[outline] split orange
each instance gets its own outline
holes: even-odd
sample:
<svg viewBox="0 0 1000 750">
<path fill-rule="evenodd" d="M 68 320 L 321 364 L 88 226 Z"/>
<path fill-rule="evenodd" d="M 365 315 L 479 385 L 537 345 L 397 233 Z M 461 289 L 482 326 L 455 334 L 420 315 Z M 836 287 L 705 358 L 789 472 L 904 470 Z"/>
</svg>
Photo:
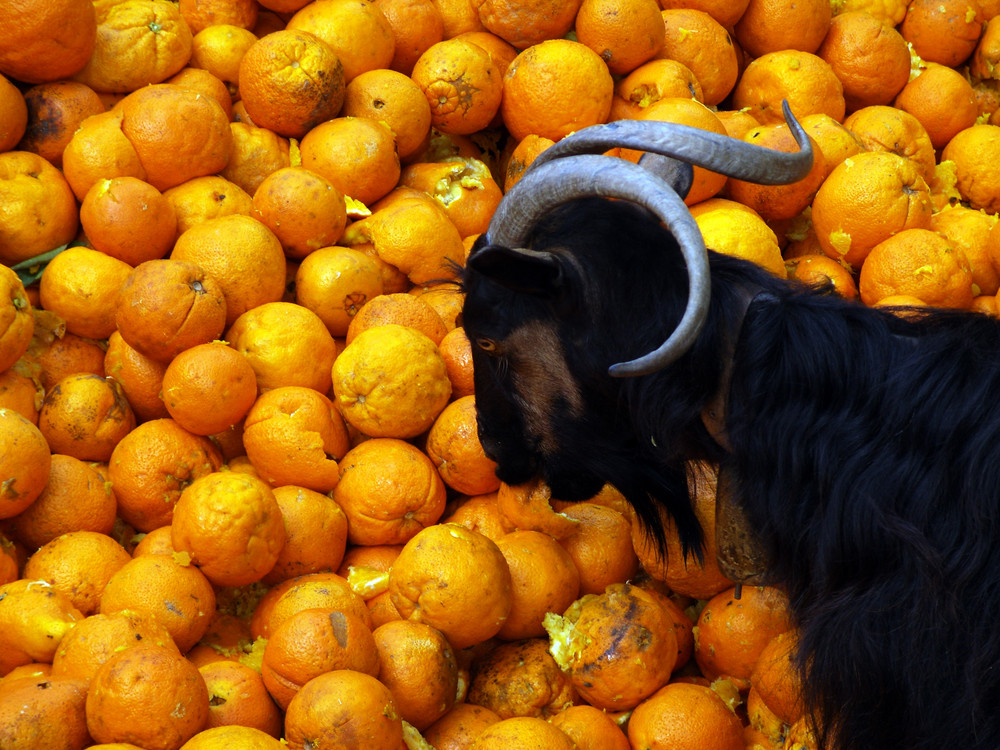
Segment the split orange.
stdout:
<svg viewBox="0 0 1000 750">
<path fill-rule="evenodd" d="M 24 91 L 24 100 L 27 110 L 27 121 L 23 136 L 17 145 L 18 149 L 38 154 L 57 167 L 62 167 L 62 154 L 76 130 L 87 117 L 104 112 L 106 108 L 97 93 L 82 83 L 66 80 L 60 80 L 33 86 Z"/>
<path fill-rule="evenodd" d="M 794 50 L 815 53 L 830 29 L 832 18 L 832 7 L 826 0 L 808 0 L 804 2 L 789 2 L 785 0 L 750 0 L 744 12 L 734 26 L 736 40 L 751 58 L 757 58 L 769 53 L 784 50 Z"/>
<path fill-rule="evenodd" d="M 445 483 L 452 489 L 466 495 L 485 494 L 499 489 L 500 481 L 496 475 L 496 463 L 485 455 L 478 436 L 478 425 L 475 407 L 475 395 L 470 395 L 453 400 L 440 413 L 427 434 L 426 450 Z"/>
<path fill-rule="evenodd" d="M 1000 124 L 976 124 L 956 134 L 944 148 L 941 154 L 942 161 L 953 161 L 955 165 L 958 191 L 973 209 L 983 209 L 992 213 L 1000 212 L 1000 193 L 998 189 L 997 171 L 993 168 L 1000 153 Z"/>
<path fill-rule="evenodd" d="M 411 77 L 422 91 L 430 106 L 431 124 L 440 132 L 452 134 L 470 134 L 481 130 L 490 124 L 500 107 L 504 84 L 502 74 L 487 51 L 473 43 L 457 39 L 449 39 L 433 45 L 421 55 L 414 65 Z"/>
<path fill-rule="evenodd" d="M 67 595 L 75 607 L 87 616 L 97 611 L 102 591 L 110 577 L 131 558 L 128 552 L 109 536 L 103 533 L 81 530 L 67 532 L 52 539 L 34 552 L 25 567 L 24 576 L 31 580 L 47 582 L 55 589 Z"/>
<path fill-rule="evenodd" d="M 926 68 L 904 86 L 894 100 L 894 106 L 912 114 L 924 126 L 934 147 L 941 150 L 959 132 L 975 124 L 979 110 L 971 83 L 959 71 L 940 64 L 928 63 Z"/>
<path fill-rule="evenodd" d="M 267 690 L 282 709 L 287 709 L 294 696 L 314 677 L 335 670 L 347 669 L 375 677 L 379 672 L 381 658 L 372 631 L 364 621 L 352 614 L 332 609 L 311 608 L 298 611 L 290 616 L 271 632 L 264 650 L 261 672 Z"/>
<path fill-rule="evenodd" d="M 285 30 L 277 31 L 253 43 L 242 57 L 239 66 L 239 90 L 241 101 L 255 125 L 269 129 L 283 136 L 300 138 L 315 126 L 338 115 L 344 99 L 344 69 L 336 52 L 323 40 L 305 29 L 289 26 Z"/>
<path fill-rule="evenodd" d="M 497 645 L 489 648 L 484 655 L 474 661 L 470 671 L 471 678 L 467 699 L 469 703 L 487 708 L 503 719 L 526 716 L 547 719 L 578 701 L 579 697 L 568 676 L 562 670 L 548 650 L 546 638 L 536 637 Z"/>
<path fill-rule="evenodd" d="M 395 147 L 395 139 L 389 126 L 381 122 L 362 117 L 339 117 L 320 124 L 310 130 L 300 142 L 301 165 L 325 178 L 345 195 L 369 206 L 394 188 L 400 175 L 399 157 Z"/>
<path fill-rule="evenodd" d="M 176 750 L 206 726 L 209 713 L 209 698 L 204 679 L 192 663 L 171 649 L 153 644 L 140 644 L 115 654 L 97 670 L 88 690 L 86 702 L 87 729 L 97 742 L 131 742 L 152 750 Z"/>
<path fill-rule="evenodd" d="M 400 184 L 420 190 L 431 196 L 441 204 L 463 238 L 486 231 L 493 214 L 502 197 L 502 192 L 485 163 L 475 158 L 451 158 L 441 162 L 428 163 L 424 162 L 410 164 L 401 173 Z"/>
<path fill-rule="evenodd" d="M 710 747 L 720 750 L 741 750 L 744 746 L 742 724 L 733 710 L 712 688 L 701 685 L 677 682 L 668 685 L 655 695 L 636 707 L 629 720 L 628 735 L 632 747 L 670 747 L 679 750 L 693 750 Z"/>
<path fill-rule="evenodd" d="M 74 194 L 66 177 L 42 156 L 25 151 L 0 152 L 0 263 L 12 265 L 57 248 L 70 242 L 77 234 L 78 220 Z"/>
<path fill-rule="evenodd" d="M 92 464 L 65 454 L 57 453 L 51 456 L 49 480 L 42 492 L 32 504 L 13 519 L 11 529 L 18 540 L 31 550 L 36 550 L 61 536 L 72 532 L 110 534 L 114 526 L 116 514 L 116 499 L 108 483 Z"/>
<path fill-rule="evenodd" d="M 436 4 L 430 0 L 378 0 L 377 4 L 391 28 L 394 42 L 394 52 L 388 68 L 405 76 L 409 76 L 417 60 L 428 48 L 444 39 L 444 20 Z"/>
<path fill-rule="evenodd" d="M 318 492 L 330 492 L 338 484 L 338 462 L 348 452 L 350 441 L 345 422 L 329 399 L 317 390 L 302 386 L 281 386 L 261 394 L 248 413 L 243 427 L 243 443 L 248 457 L 262 478 L 275 487 L 292 483 Z"/>
<path fill-rule="evenodd" d="M 402 719 L 419 730 L 424 730 L 453 707 L 459 694 L 459 666 L 452 647 L 440 631 L 426 624 L 404 620 L 396 620 L 383 624 L 372 632 L 379 657 L 378 678 L 392 693 L 395 706 Z"/>
<path fill-rule="evenodd" d="M 572 533 L 558 540 L 580 573 L 580 595 L 600 593 L 613 583 L 624 583 L 635 576 L 639 568 L 638 559 L 633 549 L 630 521 L 617 510 L 591 502 L 573 504 L 561 512 L 578 523 Z"/>
<path fill-rule="evenodd" d="M 796 117 L 801 118 L 811 114 L 824 113 L 839 121 L 844 119 L 846 108 L 843 86 L 829 63 L 812 53 L 790 49 L 766 53 L 748 64 L 733 91 L 732 101 L 735 108 L 750 108 L 751 113 L 763 124 L 784 122 L 782 102 L 786 101 Z"/>
<path fill-rule="evenodd" d="M 310 253 L 302 260 L 296 273 L 295 284 L 297 302 L 318 315 L 333 336 L 342 337 L 346 335 L 350 323 L 367 302 L 381 295 L 383 291 L 382 278 L 375 260 L 361 251 L 345 247 L 332 246 L 321 248 Z"/>
<path fill-rule="evenodd" d="M 932 306 L 968 309 L 974 296 L 972 273 L 964 253 L 953 241 L 929 229 L 914 228 L 901 231 L 887 238 L 875 246 L 862 266 L 859 281 L 860 297 L 865 304 L 872 305 L 889 296 L 903 294 L 913 296 Z"/>
<path fill-rule="evenodd" d="M 248 666 L 232 660 L 221 660 L 199 667 L 199 671 L 205 681 L 209 696 L 209 718 L 206 727 L 248 727 L 276 738 L 280 736 L 283 722 L 280 710 L 266 690 L 260 673 Z M 241 742 L 238 747 L 245 748 Z"/>
<path fill-rule="evenodd" d="M 566 39 L 553 38 L 531 46 L 521 52 L 509 66 L 503 78 L 503 94 L 500 108 L 504 124 L 514 139 L 521 140 L 532 133 L 556 141 L 570 133 L 588 126 L 607 122 L 614 93 L 614 81 L 603 59 L 586 45 Z"/>
<path fill-rule="evenodd" d="M 177 237 L 192 227 L 207 220 L 235 214 L 251 215 L 252 198 L 241 186 L 221 175 L 207 175 L 189 179 L 174 187 L 165 190 L 163 194 L 174 211 L 177 224 Z"/>
<path fill-rule="evenodd" d="M 81 70 L 93 53 L 97 29 L 95 9 L 91 1 L 80 0 L 60 0 L 54 3 L 36 1 L 7 5 L 0 9 L 0 26 L 3 30 L 0 40 L 0 73 L 30 84 L 67 79 Z"/>
<path fill-rule="evenodd" d="M 497 500 L 498 492 L 494 492 L 463 499 L 440 522 L 459 525 L 483 535 L 495 542 L 508 533 L 515 530 L 515 526 L 509 522 L 501 512 Z"/>
<path fill-rule="evenodd" d="M 232 137 L 225 111 L 215 100 L 174 84 L 159 84 L 139 89 L 126 97 L 118 105 L 122 114 L 122 131 L 135 150 L 146 173 L 145 180 L 161 191 L 198 176 L 215 174 L 225 167 L 231 153 Z"/>
<path fill-rule="evenodd" d="M 540 477 L 518 485 L 511 485 L 502 481 L 497 494 L 497 503 L 500 514 L 506 523 L 517 529 L 530 529 L 543 532 L 557 539 L 562 539 L 574 533 L 579 523 L 561 512 L 554 510 L 552 503 L 551 489 Z"/>
<path fill-rule="evenodd" d="M 920 58 L 926 61 L 939 63 L 951 67 L 957 67 L 973 53 L 981 32 L 984 20 L 977 6 L 971 6 L 963 0 L 911 0 L 908 4 L 906 13 L 899 25 L 899 31 Z"/>
<path fill-rule="evenodd" d="M 660 7 L 656 0 L 631 0 L 625 3 L 614 0 L 583 0 L 576 17 L 574 27 L 578 41 L 589 47 L 603 58 L 612 74 L 619 75 L 627 74 L 657 54 L 664 45 L 665 26 Z"/>
<path fill-rule="evenodd" d="M 505 748 L 516 747 L 526 750 L 572 750 L 576 746 L 569 736 L 545 720 L 534 717 L 512 717 L 493 724 L 486 728 L 472 745 L 470 750 L 501 750 Z"/>
<path fill-rule="evenodd" d="M 57 382 L 46 394 L 39 415 L 38 425 L 51 450 L 87 461 L 108 461 L 115 447 L 136 425 L 135 416 L 121 388 L 115 380 L 87 373 L 68 376 Z"/>
<path fill-rule="evenodd" d="M 670 8 L 663 10 L 661 14 L 665 24 L 665 36 L 663 45 L 656 57 L 676 60 L 690 70 L 699 84 L 702 94 L 698 99 L 710 106 L 718 105 L 730 94 L 737 81 L 740 71 L 739 60 L 734 43 L 727 28 L 706 12 L 689 6 L 682 8 Z"/>
<path fill-rule="evenodd" d="M 303 686 L 289 704 L 285 717 L 285 740 L 291 750 L 305 750 L 311 747 L 335 746 L 349 742 L 359 742 L 369 750 L 397 750 L 401 747 L 403 734 L 402 721 L 395 706 L 391 692 L 373 676 L 351 670 L 333 670 L 315 677 Z"/>
<path fill-rule="evenodd" d="M 287 21 L 286 28 L 290 30 L 310 32 L 328 44 L 342 63 L 345 83 L 349 82 L 362 73 L 371 70 L 389 67 L 395 52 L 395 45 L 391 26 L 377 4 L 366 0 L 323 0 L 307 4 Z"/>
<path fill-rule="evenodd" d="M 995 295 L 1000 288 L 1000 274 L 994 264 L 993 258 L 1000 258 L 1000 233 L 992 231 L 998 222 L 998 216 L 958 205 L 946 208 L 932 215 L 930 228 L 951 240 L 962 249 L 970 266 L 977 295 Z"/>
<path fill-rule="evenodd" d="M 183 488 L 196 478 L 219 469 L 222 463 L 222 456 L 208 438 L 189 433 L 171 419 L 155 419 L 138 425 L 117 444 L 108 463 L 108 470 L 118 504 L 118 512 L 122 519 L 137 530 L 146 532 L 170 524 L 174 505 Z"/>
<path fill-rule="evenodd" d="M 51 466 L 51 453 L 45 438 L 37 426 L 19 413 L 8 409 L 0 409 L 0 457 L 0 476 L 5 477 L 0 486 L 0 519 L 10 518 L 18 515 L 33 503 L 44 490 L 49 478 Z"/>
<path fill-rule="evenodd" d="M 339 480 L 333 491 L 333 498 L 348 517 L 348 538 L 352 544 L 369 546 L 404 544 L 423 529 L 437 523 L 445 509 L 446 487 L 430 458 L 416 446 L 396 438 L 372 438 L 358 444 L 345 454 L 340 462 Z"/>
</svg>

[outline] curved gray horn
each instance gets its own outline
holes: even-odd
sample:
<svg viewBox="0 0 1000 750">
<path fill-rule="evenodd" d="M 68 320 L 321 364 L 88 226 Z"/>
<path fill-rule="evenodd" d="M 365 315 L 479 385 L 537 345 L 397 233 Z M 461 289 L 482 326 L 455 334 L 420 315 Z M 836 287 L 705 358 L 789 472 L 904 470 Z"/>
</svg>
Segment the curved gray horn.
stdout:
<svg viewBox="0 0 1000 750">
<path fill-rule="evenodd" d="M 792 153 L 782 152 L 690 126 L 651 120 L 624 120 L 588 127 L 564 138 L 541 153 L 530 166 L 526 173 L 551 161 L 571 155 L 603 153 L 617 146 L 655 153 L 705 168 L 740 180 L 769 185 L 789 184 L 804 178 L 813 166 L 813 151 L 807 134 L 792 114 L 787 102 L 782 104 L 786 121 L 800 150 Z"/>
<path fill-rule="evenodd" d="M 646 207 L 660 219 L 677 240 L 688 270 L 689 292 L 687 306 L 679 324 L 666 341 L 656 350 L 637 359 L 612 365 L 608 373 L 616 377 L 644 375 L 665 367 L 682 355 L 694 342 L 704 324 L 708 309 L 710 282 L 707 254 L 700 230 L 687 207 L 670 185 L 652 173 L 628 161 L 613 157 L 594 155 L 578 155 L 549 162 L 527 171 L 504 197 L 494 214 L 487 233 L 488 243 L 513 248 L 524 248 L 537 222 L 554 209 L 577 198 L 595 196 L 623 199 Z"/>
</svg>

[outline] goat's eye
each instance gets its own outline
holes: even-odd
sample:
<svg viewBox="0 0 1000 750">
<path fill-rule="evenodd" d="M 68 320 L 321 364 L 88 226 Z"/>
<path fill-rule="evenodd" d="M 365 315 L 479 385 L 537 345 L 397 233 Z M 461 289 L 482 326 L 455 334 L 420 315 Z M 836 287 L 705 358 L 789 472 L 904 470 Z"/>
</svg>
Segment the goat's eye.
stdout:
<svg viewBox="0 0 1000 750">
<path fill-rule="evenodd" d="M 476 339 L 476 343 L 479 348 L 485 352 L 491 353 L 497 350 L 496 342 L 490 339 L 482 338 Z"/>
</svg>

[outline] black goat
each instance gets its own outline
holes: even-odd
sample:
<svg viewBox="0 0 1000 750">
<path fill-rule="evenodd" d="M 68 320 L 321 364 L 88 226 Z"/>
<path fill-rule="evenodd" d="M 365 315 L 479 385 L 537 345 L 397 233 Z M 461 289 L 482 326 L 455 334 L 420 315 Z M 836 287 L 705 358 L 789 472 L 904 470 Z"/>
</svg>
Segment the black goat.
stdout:
<svg viewBox="0 0 1000 750">
<path fill-rule="evenodd" d="M 655 531 L 663 507 L 673 516 L 686 547 L 697 553 L 702 535 L 688 498 L 685 468 L 693 458 L 718 464 L 768 562 L 764 580 L 787 591 L 800 633 L 799 662 L 810 712 L 821 728 L 823 746 L 846 750 L 999 749 L 1000 740 L 1000 323 L 983 315 L 930 310 L 901 317 L 774 277 L 748 262 L 702 251 L 680 209 L 653 208 L 660 218 L 629 201 L 573 197 L 570 161 L 588 159 L 578 192 L 624 197 L 644 180 L 660 191 L 663 183 L 637 167 L 599 166 L 608 157 L 551 158 L 534 183 L 509 193 L 488 234 L 474 247 L 465 272 L 464 326 L 472 342 L 481 442 L 508 484 L 541 475 L 559 499 L 582 501 L 610 481 Z M 657 347 L 669 335 L 681 344 L 638 364 L 615 365 Z M 732 157 L 729 143 L 718 142 L 713 169 Z M 700 276 L 698 253 L 706 257 L 710 276 Z M 705 164 L 704 154 L 680 156 Z"/>
</svg>

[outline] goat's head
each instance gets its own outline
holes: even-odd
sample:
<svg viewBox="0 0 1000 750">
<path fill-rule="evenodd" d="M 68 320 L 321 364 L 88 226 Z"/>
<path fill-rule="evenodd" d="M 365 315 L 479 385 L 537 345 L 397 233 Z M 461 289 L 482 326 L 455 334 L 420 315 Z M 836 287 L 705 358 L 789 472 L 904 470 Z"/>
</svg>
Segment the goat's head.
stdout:
<svg viewBox="0 0 1000 750">
<path fill-rule="evenodd" d="M 638 436 L 622 394 L 622 379 L 656 373 L 683 356 L 696 340 L 707 316 L 710 284 L 707 254 L 698 227 L 683 202 L 693 164 L 757 183 L 782 184 L 802 178 L 813 163 L 808 138 L 786 108 L 786 115 L 801 150 L 793 154 L 779 153 L 694 128 L 666 123 L 621 121 L 580 131 L 546 150 L 503 199 L 486 234 L 475 244 L 465 271 L 464 327 L 472 343 L 480 437 L 485 451 L 497 462 L 499 478 L 516 484 L 540 474 L 557 498 L 578 501 L 594 495 L 606 481 L 615 484 L 635 505 L 638 494 L 657 496 L 657 479 L 643 478 L 640 453 L 649 453 L 648 436 Z M 600 154 L 616 145 L 659 154 L 640 166 Z"/>
</svg>

